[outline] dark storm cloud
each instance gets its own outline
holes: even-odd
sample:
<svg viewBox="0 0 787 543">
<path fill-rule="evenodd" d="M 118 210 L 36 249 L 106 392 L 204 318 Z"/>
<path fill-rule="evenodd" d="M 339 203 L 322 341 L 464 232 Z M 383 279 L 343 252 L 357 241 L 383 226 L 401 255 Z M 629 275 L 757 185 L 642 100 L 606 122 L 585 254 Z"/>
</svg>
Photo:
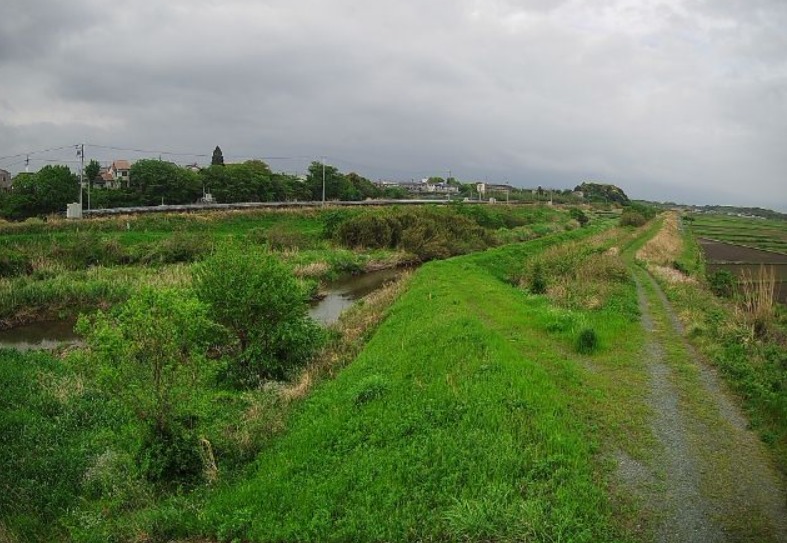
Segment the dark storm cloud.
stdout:
<svg viewBox="0 0 787 543">
<path fill-rule="evenodd" d="M 218 142 L 229 156 L 328 156 L 343 170 L 355 169 L 371 177 L 409 178 L 451 172 L 465 179 L 505 180 L 518 184 L 569 187 L 589 178 L 618 183 L 635 196 L 667 200 L 742 202 L 787 208 L 785 134 L 787 122 L 787 5 L 782 1 L 601 0 L 597 2 L 480 0 L 382 3 L 351 0 L 136 1 L 128 6 L 101 0 L 75 0 L 67 5 L 59 2 L 3 2 L 0 24 L 0 156 L 67 142 L 85 141 L 126 147 L 208 153 Z M 303 168 L 309 159 L 295 159 L 281 168 Z"/>
</svg>

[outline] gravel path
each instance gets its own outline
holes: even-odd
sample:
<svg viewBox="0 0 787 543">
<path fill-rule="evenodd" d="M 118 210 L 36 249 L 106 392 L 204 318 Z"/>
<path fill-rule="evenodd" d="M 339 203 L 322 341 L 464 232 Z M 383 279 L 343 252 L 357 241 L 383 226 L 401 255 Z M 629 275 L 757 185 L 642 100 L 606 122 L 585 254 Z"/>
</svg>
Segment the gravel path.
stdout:
<svg viewBox="0 0 787 543">
<path fill-rule="evenodd" d="M 681 325 L 664 294 L 652 278 L 644 272 L 637 272 L 636 278 L 643 325 L 649 336 L 645 354 L 650 383 L 646 398 L 654 414 L 650 427 L 660 446 L 651 465 L 644 466 L 624 457 L 619 458 L 620 476 L 624 483 L 640 496 L 654 516 L 654 539 L 660 542 L 787 541 L 787 512 L 784 482 L 771 463 L 768 452 L 755 434 L 748 430 L 745 418 L 714 371 L 705 364 L 683 337 Z M 674 355 L 676 344 L 682 350 L 677 363 Z M 643 288 L 645 280 L 652 289 Z"/>
</svg>

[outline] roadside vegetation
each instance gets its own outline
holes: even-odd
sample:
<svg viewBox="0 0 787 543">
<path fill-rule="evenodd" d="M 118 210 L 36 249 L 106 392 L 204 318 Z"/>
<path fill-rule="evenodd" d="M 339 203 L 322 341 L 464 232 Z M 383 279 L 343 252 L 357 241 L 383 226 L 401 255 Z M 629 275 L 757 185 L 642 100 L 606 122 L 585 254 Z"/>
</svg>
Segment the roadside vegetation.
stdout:
<svg viewBox="0 0 787 543">
<path fill-rule="evenodd" d="M 567 212 L 542 208 L 471 209 L 461 206 L 447 209 L 381 210 L 382 214 L 409 221 L 403 229 L 414 242 L 420 234 L 428 252 L 394 247 L 368 248 L 344 243 L 333 234 L 344 224 L 365 216 L 367 212 L 348 210 L 118 218 L 74 223 L 39 222 L 6 225 L 2 243 L 31 264 L 0 280 L 6 324 L 83 311 L 77 327 L 85 345 L 54 354 L 0 351 L 4 394 L 0 422 L 2 467 L 0 532 L 21 541 L 51 540 L 102 541 L 109 539 L 163 541 L 199 530 L 192 517 L 212 488 L 240 478 L 251 461 L 290 427 L 289 414 L 314 387 L 352 361 L 402 290 L 402 280 L 347 314 L 337 326 L 324 330 L 305 317 L 305 308 L 318 280 L 348 271 L 422 261 L 501 244 L 502 234 L 527 238 L 575 229 Z M 467 234 L 443 227 L 452 220 L 469 225 Z"/>
<path fill-rule="evenodd" d="M 761 276 L 745 278 L 740 283 L 731 275 L 712 274 L 706 277 L 703 255 L 693 235 L 694 227 L 690 230 L 679 228 L 679 217 L 674 213 L 667 216 L 659 234 L 636 255 L 652 270 L 678 311 L 689 338 L 720 371 L 732 388 L 741 398 L 751 423 L 765 442 L 773 448 L 781 470 L 787 471 L 787 371 L 783 363 L 787 354 L 787 311 L 775 299 L 776 279 L 764 269 Z M 727 228 L 738 223 L 737 219 L 723 218 Z"/>
</svg>

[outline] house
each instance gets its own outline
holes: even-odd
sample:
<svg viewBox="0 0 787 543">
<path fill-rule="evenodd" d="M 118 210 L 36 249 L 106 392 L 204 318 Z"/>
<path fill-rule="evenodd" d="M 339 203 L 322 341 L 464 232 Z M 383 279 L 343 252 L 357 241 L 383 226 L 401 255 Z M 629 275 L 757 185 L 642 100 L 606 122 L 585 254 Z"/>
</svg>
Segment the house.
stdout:
<svg viewBox="0 0 787 543">
<path fill-rule="evenodd" d="M 116 182 L 121 186 L 125 184 L 128 188 L 130 179 L 130 163 L 126 160 L 115 160 L 111 165 L 108 171 Z"/>
<path fill-rule="evenodd" d="M 121 181 L 117 180 L 113 174 L 108 167 L 103 167 L 100 171 L 97 179 L 94 180 L 93 185 L 97 187 L 109 189 L 119 189 L 121 186 Z"/>
<path fill-rule="evenodd" d="M 514 187 L 506 184 L 493 184 L 481 182 L 476 184 L 477 193 L 484 194 L 487 192 L 505 192 L 509 193 L 514 190 Z"/>
<path fill-rule="evenodd" d="M 0 191 L 10 191 L 12 186 L 12 178 L 10 172 L 6 171 L 7 170 L 0 169 Z"/>
</svg>

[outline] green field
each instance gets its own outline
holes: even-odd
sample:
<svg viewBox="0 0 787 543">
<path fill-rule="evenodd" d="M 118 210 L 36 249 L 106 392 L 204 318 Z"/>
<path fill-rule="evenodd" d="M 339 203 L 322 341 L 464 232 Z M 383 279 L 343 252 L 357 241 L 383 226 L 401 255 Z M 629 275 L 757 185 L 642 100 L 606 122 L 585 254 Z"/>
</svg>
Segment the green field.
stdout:
<svg viewBox="0 0 787 543">
<path fill-rule="evenodd" d="M 787 221 L 770 220 L 731 216 L 708 214 L 693 214 L 687 222 L 695 236 L 708 238 L 742 245 L 755 248 L 787 254 Z"/>
</svg>

